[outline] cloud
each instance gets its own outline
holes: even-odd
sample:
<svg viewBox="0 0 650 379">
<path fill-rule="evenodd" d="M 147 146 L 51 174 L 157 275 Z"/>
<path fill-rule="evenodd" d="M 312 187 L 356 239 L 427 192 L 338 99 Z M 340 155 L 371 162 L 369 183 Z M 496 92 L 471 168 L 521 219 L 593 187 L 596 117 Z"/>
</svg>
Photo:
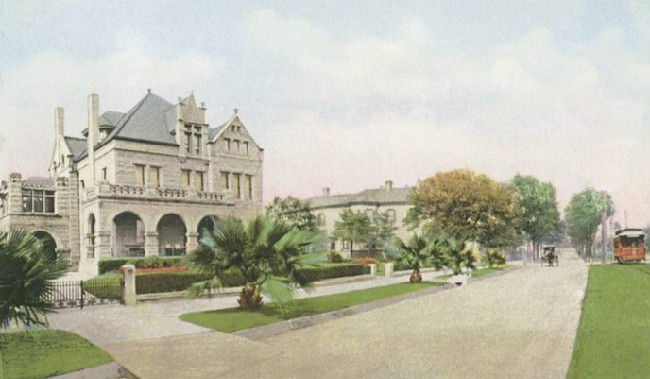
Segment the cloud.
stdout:
<svg viewBox="0 0 650 379">
<path fill-rule="evenodd" d="M 573 194 L 590 185 L 611 191 L 619 209 L 627 209 L 629 217 L 637 223 L 645 223 L 650 209 L 650 164 L 646 158 L 650 140 L 650 128 L 647 117 L 647 95 L 650 91 L 650 66 L 628 49 L 623 42 L 627 37 L 621 28 L 612 27 L 602 30 L 586 42 L 569 46 L 559 44 L 551 31 L 544 28 L 531 30 L 518 39 L 472 51 L 460 51 L 438 48 L 434 32 L 415 17 L 404 17 L 399 25 L 381 38 L 338 39 L 329 30 L 312 25 L 305 19 L 285 18 L 273 12 L 265 12 L 265 19 L 279 31 L 268 27 L 261 39 L 256 24 L 248 36 L 267 51 L 282 51 L 282 58 L 296 67 L 296 74 L 284 81 L 278 91 L 291 98 L 299 111 L 284 116 L 267 150 L 267 192 L 284 194 L 317 195 L 321 187 L 330 186 L 333 192 L 352 192 L 383 183 L 384 178 L 410 184 L 437 171 L 465 167 L 484 172 L 500 180 L 508 180 L 516 173 L 532 174 L 555 183 L 562 208 Z M 301 35 L 297 49 L 287 48 L 284 36 Z M 284 148 L 275 152 L 272 146 L 280 143 Z"/>
<path fill-rule="evenodd" d="M 44 175 L 50 157 L 54 136 L 53 108 L 63 105 L 66 113 L 66 135 L 81 136 L 80 132 L 87 126 L 87 112 L 86 108 L 87 94 L 100 93 L 100 111 L 112 110 L 127 111 L 145 95 L 147 87 L 171 101 L 181 94 L 187 94 L 193 89 L 202 88 L 213 77 L 217 63 L 214 58 L 200 55 L 183 55 L 179 57 L 161 57 L 155 52 L 118 43 L 126 35 L 134 35 L 133 32 L 118 32 L 116 42 L 120 48 L 95 59 L 83 59 L 67 53 L 54 51 L 40 53 L 13 70 L 4 72 L 0 98 L 0 117 L 5 139 L 5 148 L 0 151 L 0 161 L 11 161 L 11 167 L 0 167 L 3 178 L 9 171 L 22 171 L 27 175 Z M 135 33 L 140 36 L 138 44 L 145 44 L 142 34 Z"/>
</svg>

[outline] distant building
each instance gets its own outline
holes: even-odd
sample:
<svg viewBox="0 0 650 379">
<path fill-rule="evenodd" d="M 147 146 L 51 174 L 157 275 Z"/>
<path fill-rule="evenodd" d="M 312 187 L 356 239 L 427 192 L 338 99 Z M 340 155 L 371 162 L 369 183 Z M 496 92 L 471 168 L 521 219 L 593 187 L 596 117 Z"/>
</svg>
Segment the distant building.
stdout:
<svg viewBox="0 0 650 379">
<path fill-rule="evenodd" d="M 387 180 L 384 187 L 377 189 L 368 189 L 355 194 L 341 195 L 330 195 L 330 187 L 323 188 L 322 196 L 305 199 L 310 205 L 312 213 L 316 215 L 319 228 L 327 233 L 331 240 L 330 248 L 341 252 L 343 256 L 349 258 L 353 255 L 347 241 L 338 240 L 333 237 L 334 225 L 336 221 L 340 221 L 340 213 L 345 210 L 366 212 L 370 216 L 374 213 L 386 214 L 396 228 L 395 235 L 406 241 L 412 235 L 413 231 L 409 231 L 403 221 L 411 206 L 408 201 L 408 197 L 412 188 L 408 187 L 402 188 L 394 188 L 392 180 Z M 354 250 L 366 251 L 368 247 L 364 245 L 353 244 Z"/>
<path fill-rule="evenodd" d="M 0 186 L 0 229 L 21 228 L 31 231 L 41 238 L 52 240 L 71 268 L 91 274 L 96 273 L 98 260 L 105 258 L 131 256 L 181 255 L 196 247 L 199 230 L 212 224 L 209 216 L 251 218 L 262 210 L 262 188 L 263 150 L 253 139 L 235 111 L 231 118 L 221 126 L 211 128 L 205 121 L 205 107 L 197 105 L 193 94 L 173 104 L 150 91 L 127 113 L 107 111 L 100 115 L 98 94 L 88 96 L 88 128 L 83 132 L 84 138 L 64 136 L 64 109 L 58 107 L 55 112 L 55 144 L 48 169 L 49 177 L 24 179 L 15 172 Z"/>
</svg>

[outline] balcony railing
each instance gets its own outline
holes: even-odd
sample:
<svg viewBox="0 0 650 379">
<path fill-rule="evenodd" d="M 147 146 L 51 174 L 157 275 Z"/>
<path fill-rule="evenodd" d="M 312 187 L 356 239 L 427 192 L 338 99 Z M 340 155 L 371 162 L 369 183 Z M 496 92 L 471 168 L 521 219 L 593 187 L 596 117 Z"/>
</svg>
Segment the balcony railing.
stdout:
<svg viewBox="0 0 650 379">
<path fill-rule="evenodd" d="M 107 182 L 99 182 L 97 186 L 86 189 L 83 195 L 83 200 L 89 200 L 96 197 L 115 197 L 142 198 L 164 200 L 174 200 L 181 199 L 189 201 L 196 201 L 216 204 L 225 203 L 229 203 L 229 197 L 225 193 L 217 192 L 200 191 L 194 188 L 165 188 L 136 186 L 111 184 Z"/>
</svg>

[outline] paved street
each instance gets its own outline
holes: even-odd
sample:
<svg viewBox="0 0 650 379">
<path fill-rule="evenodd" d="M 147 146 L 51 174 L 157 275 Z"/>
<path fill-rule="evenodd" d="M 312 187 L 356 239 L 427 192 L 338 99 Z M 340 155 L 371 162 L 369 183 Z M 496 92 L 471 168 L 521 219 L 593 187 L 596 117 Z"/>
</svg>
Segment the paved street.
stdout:
<svg viewBox="0 0 650 379">
<path fill-rule="evenodd" d="M 347 317 L 258 341 L 215 332 L 173 336 L 147 340 L 141 339 L 103 345 L 118 361 L 141 378 L 184 377 L 189 378 L 486 378 L 564 378 L 569 363 L 580 314 L 580 306 L 587 280 L 587 267 L 579 260 L 561 260 L 561 267 L 542 267 L 530 265 L 504 275 L 471 284 L 465 288 L 449 290 L 353 316 Z"/>
</svg>

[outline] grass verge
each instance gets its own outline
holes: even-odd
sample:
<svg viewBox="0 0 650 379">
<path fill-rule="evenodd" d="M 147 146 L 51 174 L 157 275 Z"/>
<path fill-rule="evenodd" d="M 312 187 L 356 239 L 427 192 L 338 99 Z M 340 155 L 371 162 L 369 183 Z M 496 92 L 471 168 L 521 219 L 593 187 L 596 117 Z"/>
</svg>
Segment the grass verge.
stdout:
<svg viewBox="0 0 650 379">
<path fill-rule="evenodd" d="M 10 333 L 3 336 L 0 340 L 0 350 L 2 357 L 2 379 L 28 379 L 44 378 L 90 367 L 94 367 L 112 362 L 114 358 L 84 338 L 76 334 L 57 330 L 45 330 L 41 331 Z"/>
<path fill-rule="evenodd" d="M 588 378 L 592 379 L 605 378 L 650 378 L 650 265 L 595 265 L 590 267 L 587 292 L 585 296 L 581 318 L 576 338 L 572 359 L 567 376 L 568 379 Z"/>
<path fill-rule="evenodd" d="M 180 316 L 181 320 L 219 331 L 229 333 L 278 322 L 299 317 L 320 314 L 374 301 L 396 296 L 442 284 L 440 283 L 423 282 L 418 284 L 401 283 L 337 294 L 333 295 L 295 300 L 293 306 L 287 311 L 283 312 L 272 304 L 263 306 L 259 311 L 253 312 L 244 311 L 234 308 L 185 314 Z"/>
</svg>

